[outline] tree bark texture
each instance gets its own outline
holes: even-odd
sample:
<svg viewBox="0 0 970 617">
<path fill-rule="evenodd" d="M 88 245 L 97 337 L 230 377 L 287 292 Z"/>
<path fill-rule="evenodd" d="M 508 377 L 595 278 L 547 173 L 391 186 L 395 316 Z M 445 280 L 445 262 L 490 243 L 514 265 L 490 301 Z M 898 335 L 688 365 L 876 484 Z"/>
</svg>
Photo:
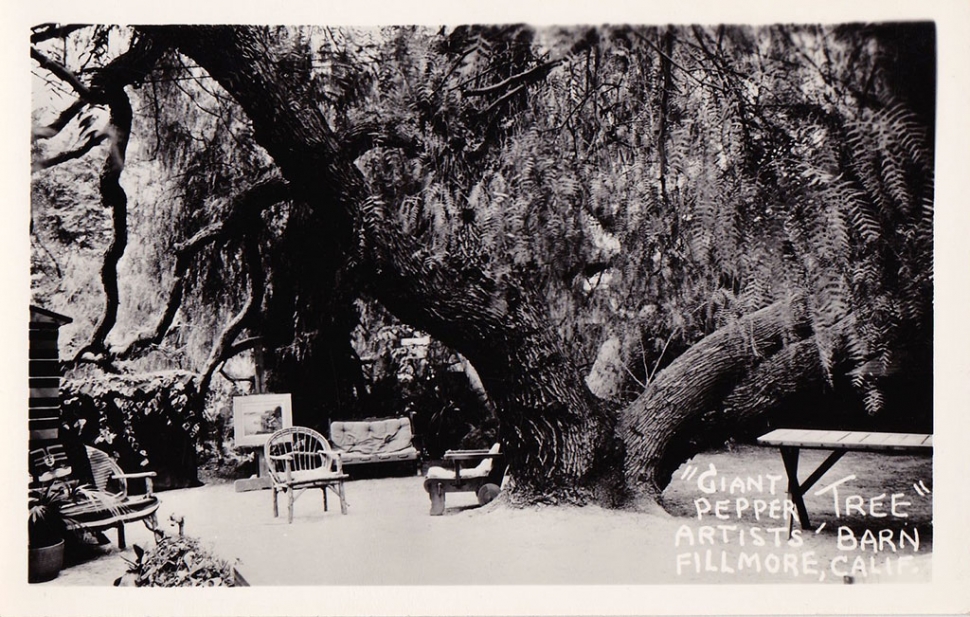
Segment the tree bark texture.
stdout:
<svg viewBox="0 0 970 617">
<path fill-rule="evenodd" d="M 626 448 L 625 474 L 631 493 L 653 497 L 658 497 L 679 464 L 697 452 L 697 445 L 691 443 L 691 438 L 707 430 L 700 424 L 705 415 L 718 408 L 721 402 L 754 367 L 783 348 L 792 339 L 803 338 L 799 331 L 805 326 L 800 311 L 794 311 L 789 303 L 776 303 L 741 318 L 735 323 L 721 329 L 699 341 L 658 374 L 637 400 L 624 410 L 617 430 Z M 732 425 L 737 427 L 736 418 L 731 417 Z"/>
<path fill-rule="evenodd" d="M 144 30 L 171 42 L 206 69 L 243 107 L 253 124 L 256 140 L 269 152 L 292 187 L 295 196 L 322 215 L 342 253 L 356 254 L 372 295 L 400 319 L 422 329 L 468 358 L 478 371 L 497 408 L 502 425 L 502 437 L 518 491 L 581 501 L 591 496 L 602 497 L 618 482 L 618 453 L 614 439 L 614 416 L 596 403 L 564 352 L 538 303 L 514 281 L 497 280 L 475 269 L 460 269 L 422 258 L 423 248 L 386 221 L 382 203 L 370 198 L 362 176 L 342 147 L 306 89 L 306 82 L 269 29 L 230 27 L 152 27 Z"/>
<path fill-rule="evenodd" d="M 498 411 L 509 462 L 522 491 L 580 502 L 595 492 L 597 499 L 614 500 L 613 491 L 618 487 L 620 454 L 614 440 L 615 417 L 590 394 L 578 370 L 565 353 L 545 313 L 540 309 L 541 303 L 515 281 L 497 280 L 474 268 L 458 269 L 420 259 L 420 250 L 409 238 L 395 232 L 390 225 L 373 224 L 374 234 L 382 236 L 374 245 L 376 295 L 382 300 L 395 298 L 394 312 L 399 318 L 426 331 L 465 356 L 476 369 Z"/>
<path fill-rule="evenodd" d="M 819 352 L 816 339 L 810 337 L 800 341 L 789 344 L 756 367 L 723 399 L 721 415 L 729 429 L 756 419 L 769 411 L 779 409 L 787 398 L 800 391 L 825 389 L 826 379 Z"/>
</svg>

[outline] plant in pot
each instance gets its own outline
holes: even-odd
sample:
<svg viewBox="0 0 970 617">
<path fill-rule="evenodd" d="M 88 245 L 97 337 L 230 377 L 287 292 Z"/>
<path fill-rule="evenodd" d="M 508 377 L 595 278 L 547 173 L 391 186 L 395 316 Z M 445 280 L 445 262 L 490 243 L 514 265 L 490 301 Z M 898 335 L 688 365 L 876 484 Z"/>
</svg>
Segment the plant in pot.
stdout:
<svg viewBox="0 0 970 617">
<path fill-rule="evenodd" d="M 56 480 L 43 486 L 29 489 L 28 494 L 28 582 L 41 582 L 55 578 L 62 568 L 64 561 L 65 542 L 80 537 L 84 532 L 76 517 L 79 513 L 95 511 L 117 513 L 121 510 L 121 502 L 113 495 L 88 486 L 80 486 L 61 480 Z"/>
</svg>

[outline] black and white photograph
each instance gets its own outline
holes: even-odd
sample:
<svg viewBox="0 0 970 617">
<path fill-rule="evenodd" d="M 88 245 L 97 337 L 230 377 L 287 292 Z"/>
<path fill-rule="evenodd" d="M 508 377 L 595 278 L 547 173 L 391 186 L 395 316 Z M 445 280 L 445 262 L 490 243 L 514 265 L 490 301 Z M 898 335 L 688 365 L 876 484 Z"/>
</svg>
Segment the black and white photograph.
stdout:
<svg viewBox="0 0 970 617">
<path fill-rule="evenodd" d="M 895 12 L 770 10 L 649 13 L 606 5 L 560 14 L 551 1 L 504 13 L 372 6 L 368 13 L 258 12 L 130 16 L 105 10 L 25 10 L 8 30 L 19 103 L 4 108 L 19 173 L 8 173 L 12 294 L 3 311 L 18 346 L 6 378 L 10 503 L 27 493 L 28 517 L 10 506 L 10 614 L 695 614 L 961 613 L 970 610 L 966 548 L 966 292 L 967 51 L 968 6 L 942 1 Z M 143 586 L 192 595 L 200 604 L 151 605 Z M 89 605 L 67 599 L 91 591 L 100 600 Z"/>
</svg>

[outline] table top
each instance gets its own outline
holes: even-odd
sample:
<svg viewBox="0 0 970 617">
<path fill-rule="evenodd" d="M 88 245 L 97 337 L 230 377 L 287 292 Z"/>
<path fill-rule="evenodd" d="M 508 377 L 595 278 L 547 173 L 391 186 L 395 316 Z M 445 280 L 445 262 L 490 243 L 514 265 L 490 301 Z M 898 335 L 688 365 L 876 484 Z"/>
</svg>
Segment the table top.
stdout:
<svg viewBox="0 0 970 617">
<path fill-rule="evenodd" d="M 769 446 L 789 446 L 820 449 L 840 449 L 861 451 L 896 452 L 921 452 L 926 453 L 933 450 L 933 436 L 929 434 L 834 430 L 792 429 L 776 429 L 758 438 L 758 444 Z"/>
<path fill-rule="evenodd" d="M 501 453 L 493 453 L 485 449 L 480 450 L 459 450 L 455 451 L 451 450 L 445 452 L 443 456 L 444 460 L 480 460 L 488 458 L 496 458 L 501 456 Z"/>
</svg>

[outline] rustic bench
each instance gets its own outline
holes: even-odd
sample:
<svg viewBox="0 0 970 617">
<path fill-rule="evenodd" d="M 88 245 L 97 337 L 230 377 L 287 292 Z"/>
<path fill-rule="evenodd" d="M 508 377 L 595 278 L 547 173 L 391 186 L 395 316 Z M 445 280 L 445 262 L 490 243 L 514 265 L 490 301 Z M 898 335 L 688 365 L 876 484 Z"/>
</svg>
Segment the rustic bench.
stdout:
<svg viewBox="0 0 970 617">
<path fill-rule="evenodd" d="M 506 466 L 502 459 L 499 444 L 495 444 L 490 450 L 448 450 L 444 455 L 444 460 L 453 464 L 453 469 L 433 466 L 428 469 L 424 486 L 431 500 L 430 516 L 438 516 L 445 513 L 445 494 L 451 492 L 475 492 L 480 506 L 492 501 L 499 493 Z"/>
<path fill-rule="evenodd" d="M 776 447 L 780 449 L 788 480 L 788 491 L 797 511 L 803 529 L 811 528 L 803 496 L 847 451 L 876 452 L 886 454 L 909 454 L 932 455 L 933 437 L 929 434 L 834 430 L 823 430 L 783 428 L 774 430 L 758 438 L 759 445 Z M 799 451 L 803 449 L 831 450 L 831 454 L 801 483 L 798 478 Z"/>
</svg>

